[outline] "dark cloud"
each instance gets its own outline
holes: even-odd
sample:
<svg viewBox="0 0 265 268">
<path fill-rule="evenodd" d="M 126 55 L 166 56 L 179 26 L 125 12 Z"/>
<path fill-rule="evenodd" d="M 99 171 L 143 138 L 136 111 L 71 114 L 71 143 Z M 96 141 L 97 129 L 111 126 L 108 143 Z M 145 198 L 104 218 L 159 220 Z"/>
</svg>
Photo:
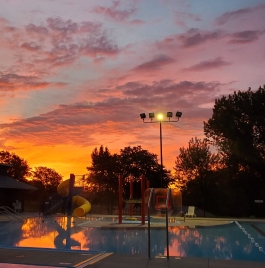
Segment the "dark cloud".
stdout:
<svg viewBox="0 0 265 268">
<path fill-rule="evenodd" d="M 204 32 L 197 29 L 190 29 L 187 33 L 179 35 L 178 38 L 184 48 L 187 48 L 196 46 L 206 42 L 210 40 L 217 40 L 223 37 L 223 33 L 222 32 L 218 30 L 210 32 Z"/>
<path fill-rule="evenodd" d="M 32 51 L 36 51 L 41 49 L 41 46 L 38 45 L 34 42 L 32 42 L 28 43 L 26 42 L 22 44 L 21 47 L 27 50 Z"/>
<path fill-rule="evenodd" d="M 263 4 L 262 4 L 252 8 L 245 8 L 230 12 L 226 12 L 216 19 L 216 23 L 219 25 L 223 25 L 227 23 L 232 20 L 236 20 L 240 18 L 244 18 L 247 15 L 251 14 L 255 11 L 265 10 L 265 5 Z"/>
<path fill-rule="evenodd" d="M 171 80 L 162 80 L 158 82 L 154 82 L 151 85 L 139 83 L 128 83 L 119 88 L 122 90 L 124 95 L 133 96 L 135 97 L 140 96 L 147 96 L 145 95 L 154 96 L 164 96 L 174 94 L 180 95 L 178 96 L 181 97 L 188 95 L 191 95 L 199 93 L 206 93 L 211 91 L 213 92 L 217 90 L 220 84 L 216 82 L 200 82 L 184 81 L 177 83 Z"/>
<path fill-rule="evenodd" d="M 88 40 L 83 40 L 83 42 L 80 46 L 79 51 L 83 53 L 82 54 L 88 55 L 92 57 L 94 56 L 94 57 L 98 55 L 103 56 L 109 56 L 117 54 L 121 51 L 120 50 L 117 45 L 112 42 L 105 36 L 99 36 L 101 37 L 97 37 L 86 39 Z"/>
<path fill-rule="evenodd" d="M 77 23 L 76 23 L 71 20 L 63 20 L 60 18 L 48 18 L 47 20 L 48 28 L 49 28 L 54 31 L 59 33 L 59 32 L 65 35 L 70 34 L 72 34 L 77 33 L 78 29 L 79 28 Z"/>
<path fill-rule="evenodd" d="M 158 55 L 152 60 L 144 63 L 137 66 L 132 70 L 137 71 L 150 71 L 159 69 L 165 65 L 172 63 L 176 62 L 175 61 L 174 59 L 166 55 Z"/>
<path fill-rule="evenodd" d="M 183 70 L 187 71 L 202 71 L 214 69 L 219 68 L 225 66 L 231 65 L 231 63 L 223 60 L 222 57 L 218 57 L 212 60 L 204 61 L 203 61 L 190 67 Z"/>
<path fill-rule="evenodd" d="M 114 1 L 112 6 L 111 7 L 95 6 L 92 11 L 98 14 L 101 14 L 113 20 L 118 22 L 122 22 L 126 20 L 138 10 L 134 8 L 132 8 L 125 10 L 119 10 L 118 8 L 120 4 L 120 1 Z"/>
<path fill-rule="evenodd" d="M 229 42 L 234 43 L 242 43 L 240 44 L 250 43 L 255 41 L 259 39 L 260 32 L 258 31 L 240 31 L 242 32 L 237 32 L 229 35 L 230 39 L 231 38 Z"/>
<path fill-rule="evenodd" d="M 158 42 L 156 42 L 156 44 L 159 49 L 163 49 L 168 48 L 174 50 L 179 47 L 186 48 L 192 48 L 210 41 L 214 41 L 219 40 L 225 37 L 225 33 L 224 32 L 219 30 L 211 31 L 202 31 L 198 29 L 191 29 L 186 32 L 187 33 L 172 35 L 168 36 L 162 40 Z"/>
<path fill-rule="evenodd" d="M 51 83 L 43 81 L 39 78 L 35 76 L 23 76 L 15 74 L 10 73 L 6 74 L 0 73 L 0 92 L 7 92 L 20 90 L 25 91 L 31 90 L 35 90 L 48 87 L 52 85 L 61 86 L 65 85 L 62 83 Z"/>
<path fill-rule="evenodd" d="M 30 24 L 26 26 L 26 31 L 30 33 L 30 32 L 35 33 L 42 35 L 47 35 L 48 33 L 49 32 L 47 27 L 41 26 L 37 26 L 33 24 Z"/>
</svg>

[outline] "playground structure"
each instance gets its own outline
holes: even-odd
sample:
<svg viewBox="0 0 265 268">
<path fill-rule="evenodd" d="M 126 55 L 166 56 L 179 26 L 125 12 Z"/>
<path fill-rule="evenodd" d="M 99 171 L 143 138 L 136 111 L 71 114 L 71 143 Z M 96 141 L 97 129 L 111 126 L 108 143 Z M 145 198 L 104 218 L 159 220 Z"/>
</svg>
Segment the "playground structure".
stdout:
<svg viewBox="0 0 265 268">
<path fill-rule="evenodd" d="M 84 198 L 78 195 L 73 195 L 74 186 L 75 180 L 75 176 L 74 174 L 70 174 L 70 179 L 64 181 L 58 185 L 57 190 L 58 194 L 64 198 L 71 198 L 70 203 L 69 201 L 70 205 L 69 210 L 71 210 L 71 205 L 73 204 L 78 207 L 76 208 L 75 209 L 73 213 L 73 216 L 78 217 L 86 216 L 84 215 L 89 212 L 91 208 L 91 204 Z"/>
<path fill-rule="evenodd" d="M 61 183 L 59 184 L 57 188 L 57 192 L 61 197 L 61 199 L 51 206 L 45 211 L 43 211 L 43 214 L 46 215 L 51 214 L 57 210 L 58 208 L 62 207 L 64 208 L 67 204 L 67 215 L 69 216 L 82 217 L 91 210 L 91 205 L 89 201 L 77 194 L 85 187 L 79 185 L 78 188 L 75 180 L 75 176 L 74 174 L 70 174 L 70 179 L 65 180 Z M 72 214 L 72 205 L 76 206 Z M 83 181 L 83 179 L 79 180 L 77 183 L 81 181 Z M 49 205 L 49 202 L 45 202 L 48 203 Z"/>
<path fill-rule="evenodd" d="M 161 188 L 149 188 L 149 181 L 146 181 L 145 176 L 141 176 L 141 200 L 134 200 L 132 190 L 132 179 L 130 182 L 130 200 L 123 200 L 122 197 L 123 187 L 122 189 L 123 180 L 121 175 L 119 178 L 119 224 L 122 224 L 122 205 L 123 201 L 130 204 L 130 206 L 135 203 L 141 203 L 141 220 L 142 224 L 145 224 L 145 219 L 148 211 L 148 216 L 166 217 L 171 216 L 179 216 L 183 214 L 182 209 L 182 196 L 181 191 L 177 189 Z M 130 216 L 132 216 L 132 210 L 130 210 Z M 145 188 L 147 183 L 148 189 Z"/>
<path fill-rule="evenodd" d="M 167 210 L 168 216 L 180 216 L 182 213 L 182 195 L 180 191 L 180 190 L 173 188 L 170 189 L 166 188 L 150 188 L 145 191 L 145 211 L 148 211 L 148 208 L 151 216 L 158 216 L 165 217 Z M 169 197 L 167 205 L 166 205 L 168 190 L 169 192 Z M 149 203 L 149 209 L 148 206 L 148 201 Z M 152 194 L 151 193 L 151 189 L 152 191 L 153 189 Z"/>
</svg>

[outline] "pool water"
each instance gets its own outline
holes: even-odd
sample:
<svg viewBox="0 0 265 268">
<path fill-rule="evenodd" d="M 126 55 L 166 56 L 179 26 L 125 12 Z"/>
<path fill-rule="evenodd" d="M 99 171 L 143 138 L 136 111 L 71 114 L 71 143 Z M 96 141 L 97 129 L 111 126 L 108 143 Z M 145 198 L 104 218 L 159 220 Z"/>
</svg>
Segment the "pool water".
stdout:
<svg viewBox="0 0 265 268">
<path fill-rule="evenodd" d="M 48 248 L 62 250 L 79 250 L 102 251 L 118 253 L 141 254 L 148 254 L 148 232 L 146 228 L 133 227 L 129 228 L 90 227 L 87 225 L 77 224 L 65 217 L 45 218 L 44 220 L 41 218 L 32 218 L 23 223 L 13 222 L 0 222 L 0 247 L 21 247 Z M 169 256 L 188 257 L 198 257 L 220 259 L 242 260 L 253 261 L 265 261 L 265 223 L 245 223 L 232 222 L 234 223 L 219 226 L 190 228 L 182 226 L 169 227 Z M 160 228 L 151 228 L 151 257 L 166 255 L 166 230 L 164 226 Z"/>
</svg>

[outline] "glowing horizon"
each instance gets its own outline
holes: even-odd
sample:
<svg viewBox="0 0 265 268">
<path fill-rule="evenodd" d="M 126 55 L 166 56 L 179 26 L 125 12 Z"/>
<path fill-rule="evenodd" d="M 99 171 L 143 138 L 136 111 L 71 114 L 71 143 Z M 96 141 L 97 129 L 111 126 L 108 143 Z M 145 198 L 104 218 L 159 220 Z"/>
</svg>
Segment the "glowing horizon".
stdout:
<svg viewBox="0 0 265 268">
<path fill-rule="evenodd" d="M 163 124 L 163 162 L 166 168 L 172 170 L 180 147 L 186 147 L 190 139 L 194 137 L 203 138 L 203 122 L 211 117 L 215 99 L 239 90 L 243 91 L 251 87 L 254 91 L 264 84 L 264 55 L 265 28 L 264 15 L 265 7 L 264 0 L 238 0 L 227 3 L 217 0 L 213 2 L 189 0 L 180 1 L 164 0 L 155 0 L 151 2 L 140 0 L 113 1 L 109 0 L 94 0 L 82 2 L 70 1 L 63 3 L 56 1 L 26 0 L 22 2 L 15 0 L 0 3 L 1 56 L 0 69 L 0 112 L 1 116 L 0 129 L 1 133 L 0 150 L 8 150 L 28 161 L 30 167 L 46 166 L 54 169 L 66 179 L 71 174 L 87 174 L 86 167 L 90 165 L 90 156 L 94 148 L 101 146 L 108 147 L 111 153 L 119 153 L 120 149 L 129 146 L 138 146 L 160 156 L 159 139 L 159 127 L 155 124 L 144 124 L 138 114 L 152 111 L 156 114 L 161 111 L 166 119 L 166 112 L 173 111 L 173 117 L 178 110 L 184 114 L 176 124 Z"/>
</svg>

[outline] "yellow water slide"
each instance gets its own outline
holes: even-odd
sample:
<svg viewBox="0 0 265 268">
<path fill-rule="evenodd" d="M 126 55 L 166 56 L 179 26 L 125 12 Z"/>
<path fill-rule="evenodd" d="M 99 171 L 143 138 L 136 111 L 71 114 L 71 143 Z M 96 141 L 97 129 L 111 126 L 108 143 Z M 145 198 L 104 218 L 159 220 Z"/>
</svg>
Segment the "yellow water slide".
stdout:
<svg viewBox="0 0 265 268">
<path fill-rule="evenodd" d="M 84 198 L 78 195 L 76 195 L 72 197 L 72 203 L 78 207 L 74 210 L 73 215 L 76 217 L 80 217 L 85 216 L 85 214 L 89 212 L 91 208 L 91 204 Z M 70 179 L 68 179 L 59 184 L 57 188 L 57 192 L 63 197 L 67 197 L 69 194 L 69 185 Z"/>
</svg>

